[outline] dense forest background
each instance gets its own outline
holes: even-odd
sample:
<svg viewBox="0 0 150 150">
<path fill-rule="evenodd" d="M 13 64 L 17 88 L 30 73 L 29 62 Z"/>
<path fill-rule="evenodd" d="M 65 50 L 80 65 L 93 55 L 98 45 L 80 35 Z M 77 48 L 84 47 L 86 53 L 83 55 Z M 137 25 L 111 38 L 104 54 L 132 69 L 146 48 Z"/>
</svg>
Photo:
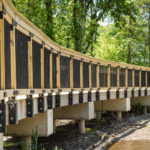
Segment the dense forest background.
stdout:
<svg viewBox="0 0 150 150">
<path fill-rule="evenodd" d="M 149 66 L 150 58 L 149 56 L 150 52 L 150 0 L 12 0 L 17 9 L 25 16 L 44 32 L 54 41 L 62 46 L 67 47 L 94 57 L 110 60 L 140 65 Z"/>
</svg>

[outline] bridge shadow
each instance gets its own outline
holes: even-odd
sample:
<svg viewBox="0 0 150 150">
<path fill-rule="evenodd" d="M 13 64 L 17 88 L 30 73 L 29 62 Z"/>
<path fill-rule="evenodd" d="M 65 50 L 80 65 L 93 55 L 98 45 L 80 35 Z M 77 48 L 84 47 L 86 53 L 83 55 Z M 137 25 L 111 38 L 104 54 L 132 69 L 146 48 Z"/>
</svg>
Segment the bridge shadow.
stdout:
<svg viewBox="0 0 150 150">
<path fill-rule="evenodd" d="M 104 150 L 110 147 L 118 141 L 123 138 L 133 133 L 138 129 L 144 128 L 150 120 L 150 115 L 146 115 L 148 116 L 135 116 L 137 117 L 131 116 L 133 117 L 126 116 L 123 120 L 122 122 L 117 122 L 115 118 L 111 116 L 105 117 L 104 117 L 99 125 L 98 126 L 95 119 L 86 122 L 86 130 L 87 130 L 86 134 L 82 135 L 78 134 L 78 124 L 74 122 L 72 122 L 66 125 L 62 125 L 57 127 L 57 132 L 47 138 L 39 138 L 39 144 L 40 146 L 40 142 L 46 149 L 47 150 L 51 150 L 56 148 L 57 147 L 64 150 L 84 150 L 86 149 L 91 150 L 96 149 L 100 150 Z M 106 145 L 107 141 L 109 143 L 106 148 Z"/>
</svg>

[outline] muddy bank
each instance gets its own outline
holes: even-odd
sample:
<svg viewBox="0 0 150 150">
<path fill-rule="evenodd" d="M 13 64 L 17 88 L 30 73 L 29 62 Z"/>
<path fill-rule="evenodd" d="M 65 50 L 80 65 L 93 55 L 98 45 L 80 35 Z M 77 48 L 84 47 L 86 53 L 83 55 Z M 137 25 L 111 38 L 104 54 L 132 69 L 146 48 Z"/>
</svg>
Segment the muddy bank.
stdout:
<svg viewBox="0 0 150 150">
<path fill-rule="evenodd" d="M 107 147 L 113 147 L 114 144 L 119 140 L 129 141 L 130 140 L 137 141 L 146 140 L 150 140 L 150 114 L 146 115 L 135 116 L 128 114 L 126 114 L 121 122 L 116 121 L 116 119 L 113 115 L 103 114 L 103 117 L 100 123 L 98 125 L 95 119 L 86 122 L 86 134 L 82 135 L 78 134 L 78 126 L 77 122 L 72 121 L 70 122 L 64 121 L 59 122 L 59 126 L 57 128 L 56 133 L 52 135 L 47 138 L 39 138 L 38 144 L 39 147 L 43 147 L 47 150 L 59 149 L 68 150 L 86 150 L 84 149 L 91 150 L 104 150 L 109 148 Z"/>
</svg>

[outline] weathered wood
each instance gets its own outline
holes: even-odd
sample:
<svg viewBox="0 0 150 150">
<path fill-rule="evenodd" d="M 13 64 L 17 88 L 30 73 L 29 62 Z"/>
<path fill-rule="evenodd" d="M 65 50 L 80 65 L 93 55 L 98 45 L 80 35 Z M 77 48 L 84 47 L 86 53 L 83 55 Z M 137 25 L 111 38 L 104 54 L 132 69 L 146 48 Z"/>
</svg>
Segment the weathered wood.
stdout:
<svg viewBox="0 0 150 150">
<path fill-rule="evenodd" d="M 56 59 L 56 63 L 57 73 L 57 88 L 60 88 L 61 87 L 60 80 L 60 54 L 59 52 Z"/>
<path fill-rule="evenodd" d="M 117 67 L 117 88 L 121 87 L 120 86 L 120 67 Z"/>
<path fill-rule="evenodd" d="M 93 87 L 92 86 L 92 82 L 91 73 L 91 66 L 92 62 L 90 62 L 89 65 L 89 88 Z"/>
<path fill-rule="evenodd" d="M 135 87 L 135 83 L 134 79 L 135 79 L 134 75 L 135 69 L 133 69 L 132 72 L 132 87 L 134 88 Z"/>
<path fill-rule="evenodd" d="M 4 52 L 4 21 L 3 14 L 1 11 L 2 15 L 2 18 L 0 20 L 0 56 L 1 68 L 0 66 L 1 74 L 1 89 L 4 90 L 5 88 L 5 62 L 4 57 L 5 59 Z"/>
<path fill-rule="evenodd" d="M 70 60 L 70 88 L 73 88 L 73 57 L 71 57 Z"/>
<path fill-rule="evenodd" d="M 53 86 L 53 76 L 52 78 L 53 73 L 53 69 L 52 65 L 53 67 L 52 62 L 52 53 L 51 51 L 49 58 L 50 56 L 50 88 L 54 87 Z"/>
<path fill-rule="evenodd" d="M 110 88 L 111 87 L 110 78 L 111 69 L 111 65 L 109 63 L 107 70 L 107 87 Z"/>
<path fill-rule="evenodd" d="M 99 72 L 100 66 L 101 65 L 97 64 L 96 71 L 96 87 L 99 88 Z"/>
<path fill-rule="evenodd" d="M 42 45 L 41 52 L 41 87 L 43 90 L 44 86 L 44 47 Z"/>
<path fill-rule="evenodd" d="M 80 63 L 80 88 L 83 88 L 83 60 L 81 60 Z"/>
<path fill-rule="evenodd" d="M 139 87 L 141 87 L 141 70 L 139 70 Z"/>
<path fill-rule="evenodd" d="M 126 68 L 125 73 L 125 88 L 128 88 L 128 68 Z"/>
</svg>

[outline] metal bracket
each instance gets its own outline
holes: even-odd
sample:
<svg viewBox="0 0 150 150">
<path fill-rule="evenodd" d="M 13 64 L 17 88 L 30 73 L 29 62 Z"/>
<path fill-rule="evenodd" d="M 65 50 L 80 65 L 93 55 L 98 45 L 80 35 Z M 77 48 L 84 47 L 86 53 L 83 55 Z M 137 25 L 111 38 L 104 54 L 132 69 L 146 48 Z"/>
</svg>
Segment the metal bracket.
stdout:
<svg viewBox="0 0 150 150">
<path fill-rule="evenodd" d="M 91 91 L 89 91 L 88 94 L 88 102 L 91 102 Z"/>
<path fill-rule="evenodd" d="M 108 88 L 107 93 L 107 100 L 111 99 L 110 98 L 110 90 Z"/>
<path fill-rule="evenodd" d="M 29 117 L 33 117 L 34 116 L 33 111 L 33 100 L 31 95 L 27 97 L 29 98 L 26 99 L 26 116 Z"/>
<path fill-rule="evenodd" d="M 83 103 L 83 93 L 82 90 L 79 94 L 79 103 Z"/>
<path fill-rule="evenodd" d="M 120 93 L 119 88 L 116 92 L 116 98 L 119 99 L 120 97 Z"/>
<path fill-rule="evenodd" d="M 141 89 L 139 89 L 138 92 L 138 96 L 141 96 Z"/>
<path fill-rule="evenodd" d="M 127 98 L 128 97 L 128 93 L 127 88 L 124 92 L 124 97 Z"/>
<path fill-rule="evenodd" d="M 55 105 L 56 107 L 60 107 L 60 95 L 58 94 L 56 95 L 55 96 Z"/>
<path fill-rule="evenodd" d="M 132 93 L 131 91 L 132 94 L 132 97 L 134 97 L 134 89 L 132 89 Z"/>
<path fill-rule="evenodd" d="M 9 116 L 9 124 L 17 124 L 18 122 L 18 118 L 17 114 L 18 110 L 17 111 L 18 107 L 17 109 L 17 104 L 15 100 L 10 100 L 9 102 L 8 100 L 8 104 Z"/>
<path fill-rule="evenodd" d="M 52 99 L 52 95 L 53 94 L 49 93 L 47 99 L 48 109 L 52 109 L 53 107 Z"/>
<path fill-rule="evenodd" d="M 96 91 L 96 99 L 97 101 L 100 100 L 99 97 L 99 91 Z"/>
<path fill-rule="evenodd" d="M 69 101 L 69 105 L 72 105 L 73 103 L 73 95 L 71 91 L 68 96 Z"/>
<path fill-rule="evenodd" d="M 6 130 L 6 104 L 4 104 L 4 100 L 2 100 L 0 104 L 0 133 L 4 133 Z"/>
<path fill-rule="evenodd" d="M 147 96 L 147 87 L 145 90 L 145 96 Z"/>
<path fill-rule="evenodd" d="M 39 113 L 43 113 L 44 111 L 44 98 L 43 94 L 41 94 L 38 99 L 38 111 Z"/>
</svg>

